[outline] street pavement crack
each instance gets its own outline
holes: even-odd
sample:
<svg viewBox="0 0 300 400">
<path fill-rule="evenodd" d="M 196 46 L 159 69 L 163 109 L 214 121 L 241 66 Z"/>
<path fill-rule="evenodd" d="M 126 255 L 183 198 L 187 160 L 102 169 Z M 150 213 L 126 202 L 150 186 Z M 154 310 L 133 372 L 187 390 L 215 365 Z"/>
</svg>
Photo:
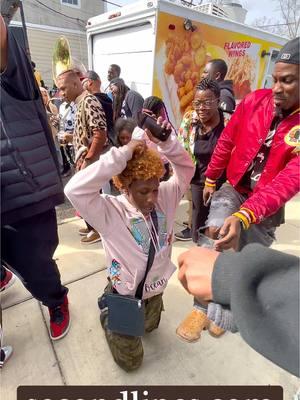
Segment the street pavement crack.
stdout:
<svg viewBox="0 0 300 400">
<path fill-rule="evenodd" d="M 57 366 L 62 380 L 63 385 L 66 386 L 67 384 L 67 382 L 65 377 L 59 360 L 58 355 L 55 348 L 54 343 L 51 339 L 49 335 L 49 332 L 46 320 L 43 312 L 41 303 L 39 301 L 39 307 L 42 317 L 43 322 L 48 336 L 48 340 L 52 349 L 56 363 Z"/>
<path fill-rule="evenodd" d="M 106 267 L 100 267 L 100 268 L 85 275 L 81 277 L 68 281 L 63 283 L 64 286 L 67 286 L 84 279 L 94 275 L 100 272 L 106 271 Z M 33 297 L 31 296 L 26 298 L 12 304 L 6 307 L 2 307 L 2 311 L 6 310 L 10 308 L 26 302 L 33 299 Z"/>
</svg>

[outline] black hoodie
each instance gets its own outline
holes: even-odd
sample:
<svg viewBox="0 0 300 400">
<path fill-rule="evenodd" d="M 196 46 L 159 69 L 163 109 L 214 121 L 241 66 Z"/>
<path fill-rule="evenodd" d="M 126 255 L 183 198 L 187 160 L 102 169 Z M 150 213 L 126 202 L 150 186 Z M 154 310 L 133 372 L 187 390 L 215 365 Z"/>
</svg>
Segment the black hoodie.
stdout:
<svg viewBox="0 0 300 400">
<path fill-rule="evenodd" d="M 235 98 L 233 88 L 233 81 L 229 80 L 223 80 L 225 81 L 218 82 L 220 89 L 220 108 L 224 111 L 230 114 L 234 112 L 236 104 L 235 102 Z"/>
<path fill-rule="evenodd" d="M 101 104 L 105 113 L 106 118 L 107 130 L 109 141 L 113 144 L 115 144 L 114 126 L 113 121 L 113 114 L 112 101 L 107 94 L 103 93 L 94 93 L 94 95 L 98 100 Z"/>
</svg>

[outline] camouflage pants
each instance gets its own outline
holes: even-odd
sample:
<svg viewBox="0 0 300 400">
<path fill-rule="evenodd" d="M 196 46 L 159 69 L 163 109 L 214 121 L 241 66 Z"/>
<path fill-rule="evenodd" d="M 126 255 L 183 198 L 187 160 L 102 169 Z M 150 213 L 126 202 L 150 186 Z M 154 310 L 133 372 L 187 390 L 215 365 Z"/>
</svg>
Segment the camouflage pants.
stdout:
<svg viewBox="0 0 300 400">
<path fill-rule="evenodd" d="M 108 320 L 108 312 L 106 308 L 105 310 L 101 311 L 100 318 L 101 324 L 104 330 L 107 342 L 115 362 L 123 369 L 128 372 L 139 368 L 143 360 L 143 346 L 141 337 L 136 337 L 118 334 L 111 331 L 107 328 Z M 161 294 L 145 300 L 145 332 L 148 333 L 159 327 L 161 313 L 163 310 L 163 305 L 162 294 Z M 105 289 L 105 293 L 111 292 L 111 283 Z"/>
</svg>

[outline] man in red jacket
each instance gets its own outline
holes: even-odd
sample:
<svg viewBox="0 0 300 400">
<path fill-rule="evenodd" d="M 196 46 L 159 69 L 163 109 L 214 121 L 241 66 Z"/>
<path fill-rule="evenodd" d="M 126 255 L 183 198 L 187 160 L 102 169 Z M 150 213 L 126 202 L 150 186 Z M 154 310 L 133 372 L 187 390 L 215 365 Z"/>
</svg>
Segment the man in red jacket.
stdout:
<svg viewBox="0 0 300 400">
<path fill-rule="evenodd" d="M 205 234 L 215 240 L 215 249 L 219 251 L 227 249 L 239 250 L 249 243 L 257 242 L 269 247 L 275 238 L 275 230 L 284 220 L 283 206 L 300 190 L 299 163 L 300 144 L 299 135 L 299 50 L 300 42 L 299 37 L 288 42 L 279 53 L 274 67 L 273 78 L 274 82 L 272 90 L 264 89 L 258 90 L 248 95 L 239 106 L 220 137 L 207 169 L 204 193 L 204 202 L 211 200 L 210 212 L 206 224 Z M 177 329 L 177 334 L 189 342 L 199 340 L 202 329 L 211 324 L 207 318 L 205 308 L 196 304 L 194 309 Z M 215 193 L 216 182 L 221 176 L 226 169 L 227 182 Z M 219 329 L 216 336 L 225 332 Z"/>
</svg>

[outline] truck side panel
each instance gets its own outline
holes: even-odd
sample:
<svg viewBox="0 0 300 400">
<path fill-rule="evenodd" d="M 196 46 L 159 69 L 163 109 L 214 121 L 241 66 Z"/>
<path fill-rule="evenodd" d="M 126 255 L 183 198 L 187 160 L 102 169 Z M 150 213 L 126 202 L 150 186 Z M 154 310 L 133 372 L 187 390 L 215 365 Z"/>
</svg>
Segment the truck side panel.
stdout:
<svg viewBox="0 0 300 400">
<path fill-rule="evenodd" d="M 155 41 L 154 30 L 150 19 L 141 23 L 123 28 L 108 31 L 101 33 L 97 33 L 92 36 L 92 67 L 100 76 L 102 80 L 104 89 L 108 86 L 107 75 L 107 71 L 110 64 L 118 64 L 121 68 L 121 76 L 130 88 L 139 92 L 144 97 L 151 95 L 152 88 L 153 66 L 153 52 Z"/>
<path fill-rule="evenodd" d="M 274 61 L 274 51 L 278 51 L 282 45 L 267 41 L 260 38 L 241 33 L 218 28 L 214 26 L 205 24 L 195 20 L 190 20 L 191 29 L 187 31 L 184 27 L 185 18 L 163 12 L 159 12 L 158 16 L 156 40 L 153 94 L 163 98 L 169 111 L 171 119 L 175 126 L 179 126 L 184 113 L 190 109 L 194 94 L 195 85 L 200 81 L 202 72 L 206 63 L 211 59 L 224 59 L 229 67 L 226 79 L 233 80 L 235 95 L 238 101 L 251 91 L 261 87 L 270 86 L 270 73 L 269 69 L 273 64 L 270 60 L 273 51 L 272 61 Z M 198 14 L 203 18 L 203 14 L 194 11 L 195 19 Z M 235 23 L 231 27 L 235 29 Z"/>
</svg>

